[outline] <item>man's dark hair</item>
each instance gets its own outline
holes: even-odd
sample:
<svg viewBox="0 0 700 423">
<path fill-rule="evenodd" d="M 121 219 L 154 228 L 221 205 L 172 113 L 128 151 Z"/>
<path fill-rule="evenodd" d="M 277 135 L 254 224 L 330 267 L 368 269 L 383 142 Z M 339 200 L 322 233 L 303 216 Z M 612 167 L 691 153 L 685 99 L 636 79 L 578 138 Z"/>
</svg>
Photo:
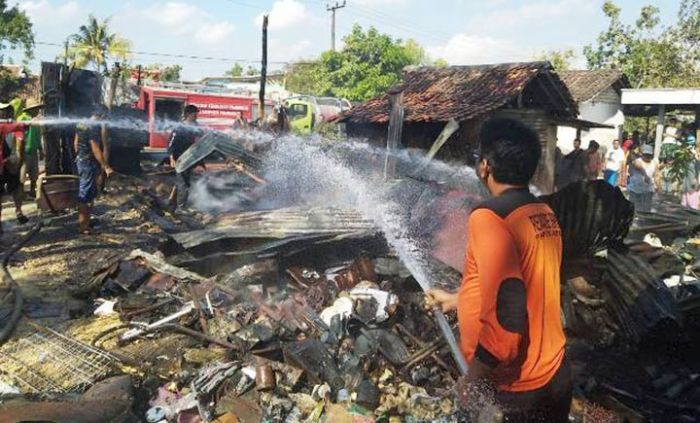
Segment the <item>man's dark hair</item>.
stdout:
<svg viewBox="0 0 700 423">
<path fill-rule="evenodd" d="M 186 116 L 194 113 L 198 113 L 198 108 L 194 105 L 187 105 L 184 109 L 184 115 Z"/>
<path fill-rule="evenodd" d="M 101 118 L 105 118 L 107 115 L 109 111 L 107 107 L 101 104 L 98 104 L 94 106 L 94 107 L 91 114 L 92 116 L 96 116 Z"/>
<path fill-rule="evenodd" d="M 494 180 L 499 183 L 515 185 L 527 185 L 532 178 L 536 170 L 541 154 L 541 147 L 537 133 L 529 127 L 520 121 L 507 118 L 496 118 L 488 121 L 483 125 L 480 134 L 480 151 L 481 158 L 486 160 L 490 166 L 493 174 Z"/>
</svg>

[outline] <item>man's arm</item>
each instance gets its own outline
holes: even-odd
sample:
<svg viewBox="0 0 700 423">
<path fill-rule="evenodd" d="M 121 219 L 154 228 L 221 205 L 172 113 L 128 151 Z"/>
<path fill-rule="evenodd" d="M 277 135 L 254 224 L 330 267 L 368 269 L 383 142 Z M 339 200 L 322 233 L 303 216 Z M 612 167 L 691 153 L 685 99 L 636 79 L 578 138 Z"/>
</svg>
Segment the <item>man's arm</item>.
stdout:
<svg viewBox="0 0 700 423">
<path fill-rule="evenodd" d="M 170 166 L 174 169 L 176 164 L 176 160 L 174 154 L 176 138 L 177 135 L 175 129 L 171 134 L 168 144 L 168 146 L 167 150 L 169 154 Z"/>
<path fill-rule="evenodd" d="M 109 132 L 106 124 L 102 124 L 101 127 L 102 152 L 105 163 L 109 164 L 110 154 L 111 151 L 110 146 Z"/>
<path fill-rule="evenodd" d="M 525 285 L 520 267 L 520 262 L 515 241 L 502 219 L 492 211 L 487 209 L 478 209 L 471 214 L 469 221 L 470 244 L 479 273 L 479 282 L 481 298 L 481 314 L 480 318 L 482 325 L 474 359 L 466 380 L 473 381 L 488 378 L 495 367 L 513 362 L 520 355 L 521 341 L 528 327 Z"/>
<path fill-rule="evenodd" d="M 95 140 L 91 138 L 90 143 L 91 149 L 96 159 L 103 169 L 104 169 L 108 176 L 113 172 L 109 165 L 106 161 L 102 151 L 99 143 Z"/>
<path fill-rule="evenodd" d="M 16 142 L 16 146 L 18 158 L 18 168 L 19 166 L 20 170 L 24 163 L 25 157 L 25 141 L 26 135 L 25 137 L 24 132 L 22 136 L 17 138 Z"/>
</svg>

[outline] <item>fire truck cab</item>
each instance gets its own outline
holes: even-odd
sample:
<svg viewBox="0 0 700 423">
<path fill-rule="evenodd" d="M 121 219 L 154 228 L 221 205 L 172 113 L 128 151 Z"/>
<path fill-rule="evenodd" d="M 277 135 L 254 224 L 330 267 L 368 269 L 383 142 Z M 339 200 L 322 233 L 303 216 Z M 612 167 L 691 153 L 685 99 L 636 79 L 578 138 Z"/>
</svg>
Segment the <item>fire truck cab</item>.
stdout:
<svg viewBox="0 0 700 423">
<path fill-rule="evenodd" d="M 258 100 L 250 97 L 235 96 L 222 92 L 210 92 L 211 87 L 204 88 L 200 91 L 195 87 L 190 87 L 178 89 L 164 86 L 162 87 L 142 87 L 137 107 L 145 112 L 147 117 L 149 137 L 148 145 L 149 149 L 162 149 L 167 148 L 169 137 L 169 131 L 160 130 L 161 125 L 168 121 L 180 121 L 185 106 L 194 105 L 199 109 L 198 122 L 202 127 L 220 130 L 230 129 L 239 117 L 247 122 L 256 121 L 258 112 Z M 274 101 L 268 100 L 265 103 L 266 115 L 274 109 Z"/>
</svg>

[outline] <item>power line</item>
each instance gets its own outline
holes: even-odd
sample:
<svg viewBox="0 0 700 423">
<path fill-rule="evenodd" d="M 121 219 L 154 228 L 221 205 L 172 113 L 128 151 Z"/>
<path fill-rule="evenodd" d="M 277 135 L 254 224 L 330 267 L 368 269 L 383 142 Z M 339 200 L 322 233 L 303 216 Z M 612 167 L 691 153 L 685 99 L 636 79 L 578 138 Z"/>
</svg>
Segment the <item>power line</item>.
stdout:
<svg viewBox="0 0 700 423">
<path fill-rule="evenodd" d="M 175 58 L 179 59 L 211 61 L 232 62 L 255 63 L 259 63 L 260 59 L 227 58 L 229 57 L 202 56 L 181 54 L 165 53 L 130 50 L 125 50 L 126 53 L 134 55 L 141 55 L 159 57 Z M 38 41 L 34 44 L 41 45 L 63 47 L 63 45 L 56 43 Z M 270 64 L 280 64 L 282 65 L 291 63 L 288 61 L 271 61 Z"/>
<path fill-rule="evenodd" d="M 356 6 L 352 6 L 355 12 L 370 20 L 389 26 L 404 32 L 410 35 L 423 35 L 424 37 L 431 38 L 436 41 L 443 42 L 448 42 L 452 35 L 447 33 L 425 28 L 418 27 L 411 23 L 403 24 L 396 20 L 384 17 L 376 12 Z"/>
<path fill-rule="evenodd" d="M 241 1 L 237 0 L 225 0 L 227 1 L 234 4 L 255 9 L 263 11 L 267 9 L 258 5 L 254 5 L 254 4 Z"/>
<path fill-rule="evenodd" d="M 411 19 L 403 18 L 399 15 L 391 14 L 366 6 L 362 6 L 354 5 L 353 7 L 357 9 L 363 10 L 367 13 L 371 13 L 378 17 L 386 19 L 386 20 L 396 22 L 404 27 L 413 29 L 418 28 L 426 32 L 443 35 L 449 37 L 453 37 L 452 33 L 424 26 L 422 26 Z"/>
</svg>

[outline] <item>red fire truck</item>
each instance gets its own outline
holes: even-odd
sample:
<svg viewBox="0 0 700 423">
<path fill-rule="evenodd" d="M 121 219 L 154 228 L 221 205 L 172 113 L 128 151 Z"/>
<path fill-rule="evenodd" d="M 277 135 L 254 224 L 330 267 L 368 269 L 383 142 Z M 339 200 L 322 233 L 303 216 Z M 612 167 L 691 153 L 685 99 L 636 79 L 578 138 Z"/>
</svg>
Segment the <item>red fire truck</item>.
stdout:
<svg viewBox="0 0 700 423">
<path fill-rule="evenodd" d="M 241 118 L 248 122 L 256 120 L 258 116 L 258 100 L 250 97 L 236 96 L 232 94 L 223 92 L 212 92 L 212 87 L 176 87 L 164 86 L 162 87 L 142 87 L 137 107 L 146 113 L 149 131 L 149 141 L 148 146 L 152 149 L 162 149 L 167 147 L 169 132 L 158 132 L 159 123 L 166 121 L 177 121 L 181 120 L 184 107 L 188 105 L 194 105 L 199 109 L 198 120 L 200 126 L 222 130 L 231 128 L 236 119 Z M 270 114 L 274 106 L 274 101 L 268 100 L 265 102 L 266 116 Z"/>
</svg>

